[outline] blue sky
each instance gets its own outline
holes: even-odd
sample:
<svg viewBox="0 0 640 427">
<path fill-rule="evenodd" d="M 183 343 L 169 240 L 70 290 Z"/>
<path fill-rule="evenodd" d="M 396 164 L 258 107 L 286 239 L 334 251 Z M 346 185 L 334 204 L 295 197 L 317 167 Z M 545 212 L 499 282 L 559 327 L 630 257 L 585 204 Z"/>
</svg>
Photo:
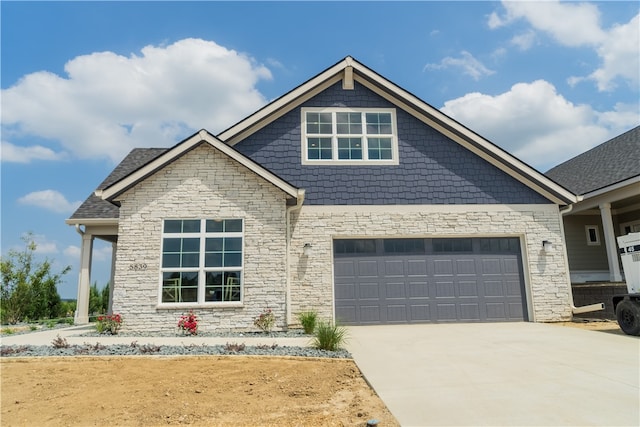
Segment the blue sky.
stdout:
<svg viewBox="0 0 640 427">
<path fill-rule="evenodd" d="M 170 147 L 203 127 L 216 134 L 349 55 L 430 104 L 438 108 L 542 172 L 639 124 L 640 8 L 637 2 L 210 2 L 1 2 L 1 252 L 21 247 L 21 236 L 30 230 L 37 238 L 39 256 L 55 260 L 57 270 L 68 264 L 73 268 L 59 288 L 62 297 L 76 297 L 80 236 L 64 222 L 132 147 Z M 96 241 L 93 278 L 101 287 L 108 281 L 110 246 Z"/>
</svg>

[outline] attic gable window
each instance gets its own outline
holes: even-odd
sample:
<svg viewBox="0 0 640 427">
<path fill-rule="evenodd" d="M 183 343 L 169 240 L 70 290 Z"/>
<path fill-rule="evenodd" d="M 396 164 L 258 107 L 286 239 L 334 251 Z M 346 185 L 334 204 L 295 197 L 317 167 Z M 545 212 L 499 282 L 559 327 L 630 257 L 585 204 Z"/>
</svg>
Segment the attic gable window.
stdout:
<svg viewBox="0 0 640 427">
<path fill-rule="evenodd" d="M 390 165 L 398 164 L 398 153 L 395 110 L 391 109 L 314 108 L 302 108 L 302 163 L 309 165 L 340 165 L 359 165 L 363 164 Z"/>
</svg>

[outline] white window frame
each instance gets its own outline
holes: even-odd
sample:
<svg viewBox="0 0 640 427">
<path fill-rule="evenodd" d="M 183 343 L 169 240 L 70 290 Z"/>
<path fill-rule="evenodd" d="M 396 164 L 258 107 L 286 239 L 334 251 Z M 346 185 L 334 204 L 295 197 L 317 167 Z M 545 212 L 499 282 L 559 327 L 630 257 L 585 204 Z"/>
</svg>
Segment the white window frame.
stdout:
<svg viewBox="0 0 640 427">
<path fill-rule="evenodd" d="M 599 227 L 596 225 L 585 225 L 585 227 L 586 241 L 588 246 L 598 246 L 601 244 L 600 242 Z M 591 239 L 591 235 L 590 231 L 594 229 L 596 239 L 594 240 Z"/>
<path fill-rule="evenodd" d="M 205 307 L 217 307 L 242 306 L 244 295 L 244 275 L 245 241 L 244 235 L 245 225 L 244 218 L 165 218 L 162 221 L 162 229 L 160 250 L 158 302 L 158 306 L 164 308 L 183 308 L 191 306 L 200 308 Z M 199 238 L 199 260 L 198 267 L 163 267 L 162 256 L 163 258 L 164 242 L 164 238 Z M 241 261 L 240 266 L 226 267 L 205 267 L 206 243 L 206 238 L 223 238 L 229 238 L 238 237 L 242 239 L 241 252 Z M 163 272 L 173 272 L 198 272 L 198 282 L 197 297 L 196 301 L 180 302 L 162 302 L 164 282 L 163 277 Z M 237 301 L 205 301 L 206 277 L 206 272 L 225 272 L 230 270 L 235 271 L 239 271 L 240 279 L 240 299 Z M 165 233 L 164 226 L 166 220 L 200 221 L 200 232 Z M 206 232 L 206 222 L 209 220 L 242 220 L 242 229 L 238 232 Z"/>
<path fill-rule="evenodd" d="M 399 165 L 396 110 L 393 108 L 340 108 L 336 107 L 326 108 L 306 107 L 301 109 L 301 142 L 302 164 L 307 165 Z M 339 134 L 340 137 L 362 137 L 362 159 L 338 159 L 338 139 L 336 113 L 359 113 L 363 115 L 362 126 L 362 133 L 358 134 Z M 307 112 L 320 113 L 332 113 L 332 134 L 307 134 Z M 367 134 L 365 116 L 366 113 L 389 113 L 391 117 L 392 134 Z M 331 138 L 332 150 L 332 159 L 309 159 L 307 137 L 319 137 Z M 391 138 L 391 159 L 368 159 L 368 137 L 378 137 Z"/>
</svg>

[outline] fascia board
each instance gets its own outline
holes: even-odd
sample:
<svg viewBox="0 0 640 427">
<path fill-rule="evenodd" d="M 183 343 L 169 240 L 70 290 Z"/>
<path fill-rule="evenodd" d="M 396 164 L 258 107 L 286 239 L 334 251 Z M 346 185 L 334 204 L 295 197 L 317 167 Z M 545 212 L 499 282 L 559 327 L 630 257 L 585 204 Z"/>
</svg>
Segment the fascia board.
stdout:
<svg viewBox="0 0 640 427">
<path fill-rule="evenodd" d="M 70 218 L 65 220 L 65 223 L 69 225 L 78 225 L 99 226 L 117 226 L 120 221 L 116 218 Z"/>
<path fill-rule="evenodd" d="M 582 196 L 584 200 L 598 196 L 607 193 L 635 184 L 640 184 L 640 175 L 619 182 L 584 194 Z M 640 195 L 640 185 L 634 190 Z"/>
<path fill-rule="evenodd" d="M 240 122 L 219 134 L 216 137 L 227 144 L 232 146 L 247 135 L 252 133 L 256 127 L 261 127 L 265 122 L 270 123 L 296 106 L 311 98 L 342 79 L 342 72 L 351 62 L 350 58 L 346 58 L 323 72 L 272 102 Z"/>
<path fill-rule="evenodd" d="M 95 194 L 105 200 L 113 201 L 117 196 L 138 183 L 197 146 L 203 142 L 207 143 L 249 169 L 269 182 L 273 184 L 291 196 L 296 197 L 298 193 L 298 189 L 275 175 L 240 153 L 222 142 L 205 130 L 201 131 L 164 153 L 160 156 L 136 171 L 110 186 L 102 190 L 96 190 Z"/>
</svg>

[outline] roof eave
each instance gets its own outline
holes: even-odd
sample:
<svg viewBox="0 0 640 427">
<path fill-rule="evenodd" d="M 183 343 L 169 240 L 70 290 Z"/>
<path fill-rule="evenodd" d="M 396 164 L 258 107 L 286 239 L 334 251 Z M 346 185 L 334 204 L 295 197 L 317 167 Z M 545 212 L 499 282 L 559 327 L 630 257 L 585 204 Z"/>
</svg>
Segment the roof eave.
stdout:
<svg viewBox="0 0 640 427">
<path fill-rule="evenodd" d="M 118 196 L 175 160 L 193 149 L 203 143 L 207 143 L 251 170 L 255 173 L 282 190 L 291 197 L 295 198 L 298 194 L 298 189 L 227 145 L 205 130 L 201 130 L 135 171 L 106 188 L 95 191 L 95 195 L 107 201 L 114 202 Z"/>
</svg>

